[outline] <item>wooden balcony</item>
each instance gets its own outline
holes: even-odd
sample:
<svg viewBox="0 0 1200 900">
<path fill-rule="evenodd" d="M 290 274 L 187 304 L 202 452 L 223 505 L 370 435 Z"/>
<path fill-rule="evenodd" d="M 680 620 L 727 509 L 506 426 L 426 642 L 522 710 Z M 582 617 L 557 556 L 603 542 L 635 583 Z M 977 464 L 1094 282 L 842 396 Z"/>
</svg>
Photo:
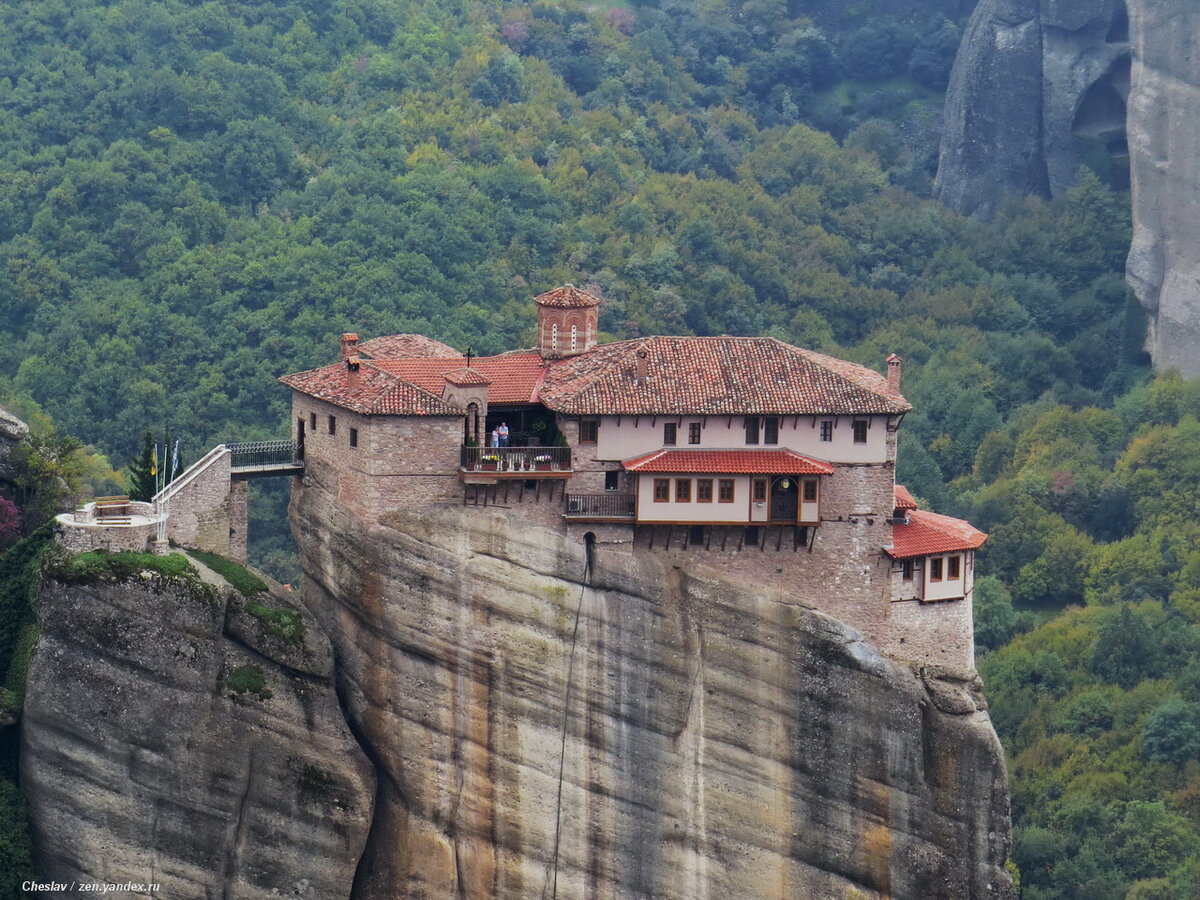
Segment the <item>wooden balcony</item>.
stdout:
<svg viewBox="0 0 1200 900">
<path fill-rule="evenodd" d="M 463 446 L 461 452 L 461 465 L 460 472 L 490 476 L 530 478 L 545 477 L 562 477 L 572 473 L 571 447 L 514 446 L 504 447 L 473 447 Z"/>
<path fill-rule="evenodd" d="M 564 513 L 566 519 L 576 521 L 633 521 L 636 513 L 636 496 L 631 493 L 606 492 L 598 494 L 566 494 L 565 499 L 566 503 Z"/>
</svg>

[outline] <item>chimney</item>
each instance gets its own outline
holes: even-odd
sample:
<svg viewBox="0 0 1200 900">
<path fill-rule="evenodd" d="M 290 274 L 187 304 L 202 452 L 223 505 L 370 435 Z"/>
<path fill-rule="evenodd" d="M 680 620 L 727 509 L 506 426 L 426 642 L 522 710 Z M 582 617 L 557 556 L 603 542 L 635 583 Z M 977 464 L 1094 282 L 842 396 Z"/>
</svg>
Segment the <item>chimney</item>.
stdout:
<svg viewBox="0 0 1200 900">
<path fill-rule="evenodd" d="M 357 333 L 343 333 L 340 339 L 340 359 L 347 360 L 350 356 L 355 355 L 359 339 Z"/>
<path fill-rule="evenodd" d="M 355 355 L 345 357 L 345 361 L 347 372 L 347 388 L 352 390 L 358 387 L 360 379 L 360 370 L 361 358 Z"/>
<path fill-rule="evenodd" d="M 903 358 L 894 353 L 887 357 L 887 379 L 889 388 L 895 392 L 899 393 L 903 362 Z"/>
<path fill-rule="evenodd" d="M 636 352 L 635 376 L 638 380 L 648 378 L 649 352 L 644 348 L 639 348 Z"/>
</svg>

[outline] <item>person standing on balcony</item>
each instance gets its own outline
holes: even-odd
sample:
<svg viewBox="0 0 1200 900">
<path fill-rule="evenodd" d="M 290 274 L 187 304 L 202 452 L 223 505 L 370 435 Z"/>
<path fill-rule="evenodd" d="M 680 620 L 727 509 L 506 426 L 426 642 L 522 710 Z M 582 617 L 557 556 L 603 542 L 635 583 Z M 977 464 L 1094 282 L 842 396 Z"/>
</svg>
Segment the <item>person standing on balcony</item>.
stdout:
<svg viewBox="0 0 1200 900">
<path fill-rule="evenodd" d="M 502 422 L 498 429 L 499 443 L 499 447 L 507 447 L 509 444 L 509 436 L 510 432 L 506 423 Z"/>
<path fill-rule="evenodd" d="M 495 448 L 500 447 L 499 428 L 493 428 L 490 438 L 490 447 Z"/>
</svg>

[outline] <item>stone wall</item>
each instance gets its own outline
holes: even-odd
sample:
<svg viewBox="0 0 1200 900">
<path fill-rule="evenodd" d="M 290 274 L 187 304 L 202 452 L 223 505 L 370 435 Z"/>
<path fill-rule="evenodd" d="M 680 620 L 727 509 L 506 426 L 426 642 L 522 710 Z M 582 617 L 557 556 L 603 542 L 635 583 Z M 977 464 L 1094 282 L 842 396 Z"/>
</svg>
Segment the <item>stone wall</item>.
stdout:
<svg viewBox="0 0 1200 900">
<path fill-rule="evenodd" d="M 231 549 L 232 520 L 230 499 L 231 485 L 230 452 L 223 448 L 216 448 L 187 470 L 158 496 L 169 498 L 168 536 L 180 545 L 229 556 Z"/>
<path fill-rule="evenodd" d="M 152 551 L 157 531 L 157 522 L 134 525 L 118 525 L 82 524 L 63 520 L 70 514 L 59 517 L 60 531 L 57 539 L 67 552 L 74 554 L 93 550 L 145 552 Z"/>
</svg>

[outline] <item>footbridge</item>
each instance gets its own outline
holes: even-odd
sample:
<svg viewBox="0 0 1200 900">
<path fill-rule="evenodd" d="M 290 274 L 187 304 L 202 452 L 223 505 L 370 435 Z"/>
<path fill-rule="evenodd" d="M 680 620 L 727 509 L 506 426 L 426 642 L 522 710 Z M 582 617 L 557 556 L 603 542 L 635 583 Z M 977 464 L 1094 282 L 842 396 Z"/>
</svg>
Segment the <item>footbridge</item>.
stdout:
<svg viewBox="0 0 1200 900">
<path fill-rule="evenodd" d="M 152 499 L 165 514 L 165 537 L 183 545 L 221 554 L 243 563 L 247 557 L 247 483 L 250 479 L 300 475 L 304 470 L 302 452 L 290 439 L 223 444 L 218 444 L 177 477 Z"/>
</svg>

